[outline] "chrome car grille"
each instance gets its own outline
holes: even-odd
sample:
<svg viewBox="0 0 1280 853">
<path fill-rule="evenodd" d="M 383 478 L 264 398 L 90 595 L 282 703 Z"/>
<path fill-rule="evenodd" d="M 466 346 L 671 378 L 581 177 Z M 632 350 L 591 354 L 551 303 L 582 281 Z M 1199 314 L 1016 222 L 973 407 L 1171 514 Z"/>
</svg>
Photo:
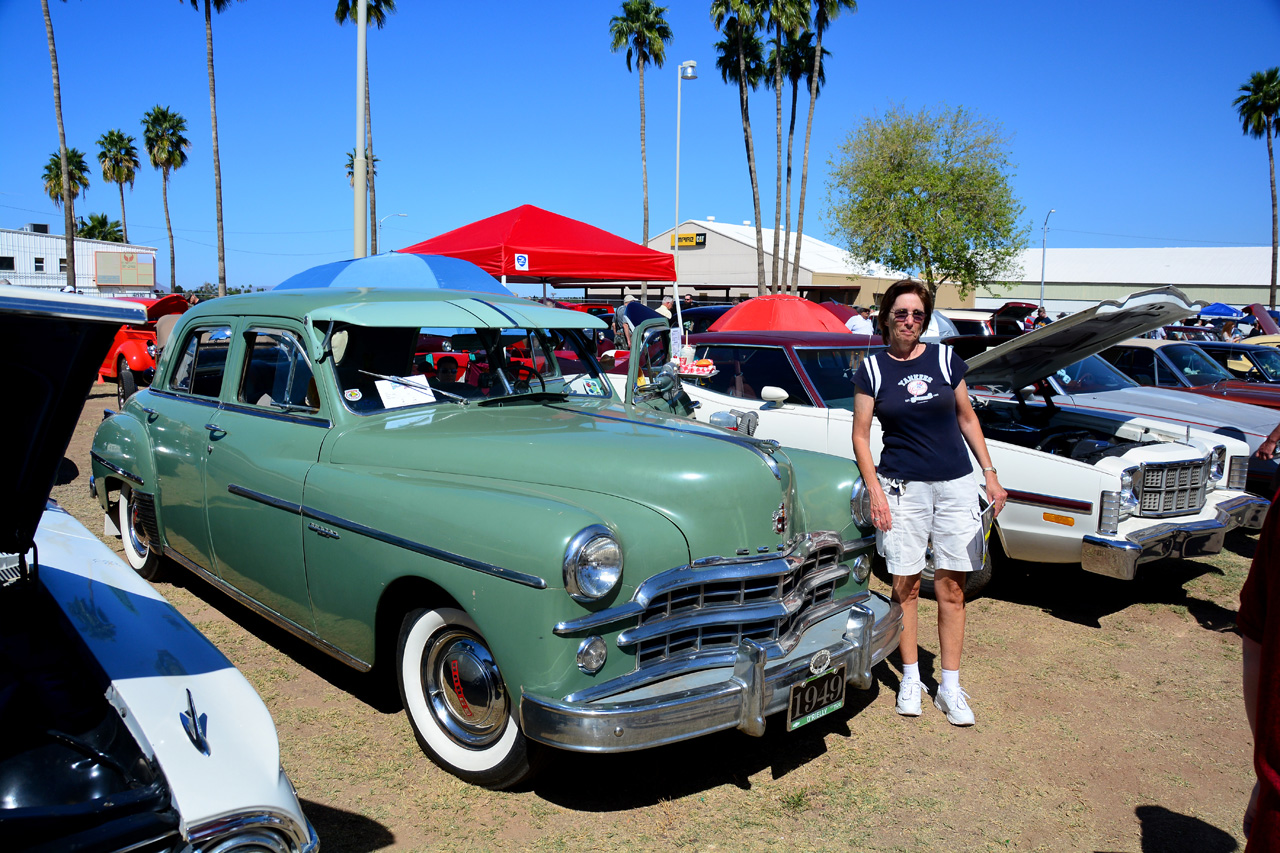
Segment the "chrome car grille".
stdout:
<svg viewBox="0 0 1280 853">
<path fill-rule="evenodd" d="M 1159 517 L 1200 512 L 1206 501 L 1209 466 L 1207 461 L 1160 464 L 1147 464 L 1143 466 L 1138 515 L 1146 517 Z"/>
<path fill-rule="evenodd" d="M 765 564 L 774 570 L 761 575 L 762 563 L 744 564 L 740 576 L 732 576 L 730 566 L 716 572 L 713 580 L 666 589 L 652 599 L 640 615 L 638 626 L 619 637 L 619 646 L 633 646 L 639 668 L 687 655 L 736 649 L 742 639 L 750 639 L 763 644 L 776 643 L 784 647 L 794 642 L 814 610 L 831 602 L 836 585 L 848 575 L 848 568 L 841 568 L 842 546 L 832 543 L 812 550 L 806 555 L 770 560 Z"/>
</svg>

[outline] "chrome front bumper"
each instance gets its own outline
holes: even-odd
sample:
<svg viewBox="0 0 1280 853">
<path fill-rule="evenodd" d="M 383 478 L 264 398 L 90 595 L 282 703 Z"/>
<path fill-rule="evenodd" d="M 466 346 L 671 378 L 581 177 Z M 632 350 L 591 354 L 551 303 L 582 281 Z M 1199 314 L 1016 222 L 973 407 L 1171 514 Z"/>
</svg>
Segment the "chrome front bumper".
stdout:
<svg viewBox="0 0 1280 853">
<path fill-rule="evenodd" d="M 599 753 L 631 751 L 680 741 L 735 727 L 755 737 L 764 734 L 766 716 L 786 710 L 791 686 L 811 677 L 810 662 L 829 654 L 831 669 L 844 665 L 849 685 L 863 690 L 872 687 L 871 668 L 898 647 L 902 626 L 901 607 L 878 593 L 869 593 L 862 601 L 813 625 L 789 654 L 769 664 L 764 647 L 750 639 L 739 642 L 734 666 L 677 677 L 663 684 L 597 702 L 564 702 L 524 692 L 520 707 L 523 734 L 536 741 L 571 751 Z"/>
<path fill-rule="evenodd" d="M 1182 523 L 1170 522 L 1162 523 L 1127 534 L 1124 539 L 1113 539 L 1091 534 L 1084 537 L 1082 553 L 1082 565 L 1085 570 L 1124 580 L 1133 580 L 1138 564 L 1168 557 L 1192 557 L 1215 554 L 1222 550 L 1226 533 L 1235 528 L 1257 529 L 1261 527 L 1269 506 L 1269 501 L 1249 494 L 1224 501 L 1216 507 L 1217 519 Z"/>
</svg>

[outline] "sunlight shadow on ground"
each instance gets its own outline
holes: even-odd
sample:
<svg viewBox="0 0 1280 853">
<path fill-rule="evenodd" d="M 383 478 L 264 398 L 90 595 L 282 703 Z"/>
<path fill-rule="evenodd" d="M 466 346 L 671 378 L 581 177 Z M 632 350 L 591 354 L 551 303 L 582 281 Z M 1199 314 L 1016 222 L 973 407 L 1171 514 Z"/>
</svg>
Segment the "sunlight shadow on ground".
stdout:
<svg viewBox="0 0 1280 853">
<path fill-rule="evenodd" d="M 392 845 L 395 841 L 395 835 L 383 825 L 367 817 L 307 800 L 300 800 L 304 812 L 313 825 L 321 842 L 321 849 L 328 853 L 366 853 Z"/>
<path fill-rule="evenodd" d="M 1179 853 L 1183 851 L 1199 853 L 1230 853 L 1240 847 L 1230 834 L 1200 819 L 1175 812 L 1160 806 L 1144 805 L 1136 808 L 1135 813 L 1141 824 L 1141 848 L 1144 853 Z M 1244 803 L 1240 810 L 1243 816 Z"/>
</svg>

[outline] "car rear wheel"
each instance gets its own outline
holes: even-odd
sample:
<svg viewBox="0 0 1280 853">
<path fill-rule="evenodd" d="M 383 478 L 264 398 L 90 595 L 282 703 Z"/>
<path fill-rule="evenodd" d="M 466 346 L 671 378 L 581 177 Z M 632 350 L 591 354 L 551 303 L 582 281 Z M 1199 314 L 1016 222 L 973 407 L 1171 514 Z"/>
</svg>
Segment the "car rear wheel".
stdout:
<svg viewBox="0 0 1280 853">
<path fill-rule="evenodd" d="M 122 355 L 117 361 L 117 405 L 122 410 L 126 401 L 137 392 L 137 382 L 132 370 L 129 366 L 127 361 Z"/>
<path fill-rule="evenodd" d="M 137 574 L 149 581 L 157 579 L 161 572 L 161 559 L 154 549 L 144 526 L 141 522 L 137 505 L 128 486 L 122 486 L 118 503 L 118 524 L 127 561 Z"/>
<path fill-rule="evenodd" d="M 397 674 L 401 697 L 420 747 L 437 765 L 465 781 L 495 790 L 515 785 L 531 773 L 530 745 L 519 729 L 513 704 L 494 658 L 471 618 L 460 609 L 417 609 L 404 617 L 397 652 Z"/>
</svg>

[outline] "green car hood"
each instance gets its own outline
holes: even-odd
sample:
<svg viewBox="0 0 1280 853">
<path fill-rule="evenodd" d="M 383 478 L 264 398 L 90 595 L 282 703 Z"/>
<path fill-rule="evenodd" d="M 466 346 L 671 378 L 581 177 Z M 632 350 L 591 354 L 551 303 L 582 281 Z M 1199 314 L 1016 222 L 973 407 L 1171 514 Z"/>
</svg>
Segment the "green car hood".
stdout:
<svg viewBox="0 0 1280 853">
<path fill-rule="evenodd" d="M 503 483 L 581 491 L 581 506 L 592 509 L 591 493 L 611 494 L 646 506 L 670 519 L 685 535 L 692 558 L 773 551 L 803 526 L 796 514 L 792 465 L 782 452 L 767 453 L 754 448 L 754 440 L 698 425 L 619 407 L 580 408 L 568 403 L 514 405 L 502 408 L 437 406 L 430 410 L 375 416 L 332 439 L 326 461 L 335 465 L 362 466 L 489 479 Z M 786 531 L 775 531 L 774 514 L 785 506 Z"/>
</svg>

